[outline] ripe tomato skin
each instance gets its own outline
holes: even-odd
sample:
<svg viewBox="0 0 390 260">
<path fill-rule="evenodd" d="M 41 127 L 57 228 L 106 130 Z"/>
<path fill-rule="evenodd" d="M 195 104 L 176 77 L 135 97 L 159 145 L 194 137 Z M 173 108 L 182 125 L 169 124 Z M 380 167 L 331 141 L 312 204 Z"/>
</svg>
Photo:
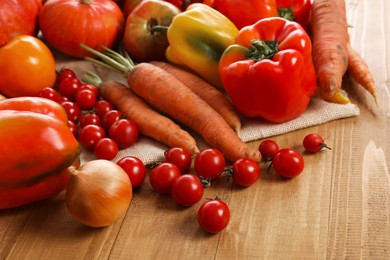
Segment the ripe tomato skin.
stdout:
<svg viewBox="0 0 390 260">
<path fill-rule="evenodd" d="M 113 109 L 114 109 L 112 104 L 111 103 L 107 101 L 102 99 L 102 100 L 97 101 L 95 104 L 94 109 L 99 117 L 103 117 L 104 114 L 109 111 Z"/>
<path fill-rule="evenodd" d="M 22 35 L 14 38 L 5 45 L 0 48 L 0 69 L 1 73 L 0 82 L 0 93 L 8 97 L 29 96 L 37 96 L 40 90 L 54 85 L 56 78 L 56 62 L 49 48 L 38 38 L 31 36 Z"/>
<path fill-rule="evenodd" d="M 133 188 L 137 188 L 141 186 L 143 183 L 145 179 L 147 172 L 146 168 L 143 162 L 138 158 L 134 156 L 126 156 L 122 158 L 116 163 L 127 173 L 129 177 Z"/>
<path fill-rule="evenodd" d="M 204 193 L 204 188 L 201 182 L 197 176 L 193 174 L 185 174 L 178 177 L 173 183 L 171 189 L 171 194 L 173 198 L 179 205 L 184 206 L 191 206 L 195 204 L 200 201 Z"/>
<path fill-rule="evenodd" d="M 274 155 L 272 163 L 274 170 L 281 176 L 287 178 L 292 178 L 297 176 L 303 171 L 304 167 L 304 160 L 301 154 L 294 150 L 289 148 L 285 148 L 280 150 Z"/>
<path fill-rule="evenodd" d="M 197 174 L 202 177 L 208 179 L 213 180 L 217 179 L 224 169 L 226 165 L 226 162 L 222 153 L 216 149 L 212 148 L 207 148 L 203 150 L 195 157 L 194 163 L 194 167 Z"/>
<path fill-rule="evenodd" d="M 197 217 L 198 223 L 201 228 L 207 232 L 212 233 L 217 233 L 225 229 L 228 224 L 230 220 L 230 212 L 229 208 L 226 203 L 221 200 L 217 199 L 211 199 L 213 200 L 208 200 L 202 204 L 198 210 Z"/>
<path fill-rule="evenodd" d="M 105 133 L 104 129 L 100 126 L 91 124 L 84 127 L 80 129 L 78 137 L 79 139 L 80 144 L 88 150 L 93 151 L 97 142 L 101 139 L 105 137 Z"/>
<path fill-rule="evenodd" d="M 80 47 L 80 42 L 86 45 L 97 49 L 102 50 L 100 46 L 105 46 L 112 49 L 119 41 L 123 33 L 125 22 L 120 8 L 114 1 L 100 0 L 89 1 L 71 0 L 52 0 L 46 1 L 42 8 L 39 17 L 39 23 L 42 34 L 49 43 L 54 47 L 64 53 L 76 57 L 81 58 L 92 55 Z"/>
<path fill-rule="evenodd" d="M 180 147 L 173 147 L 168 150 L 165 156 L 165 160 L 166 162 L 170 162 L 176 165 L 179 169 L 182 175 L 183 174 L 188 173 L 189 170 L 191 165 L 191 155 L 184 149 Z"/>
<path fill-rule="evenodd" d="M 247 187 L 253 184 L 259 179 L 260 175 L 260 170 L 257 163 L 252 160 L 248 158 L 242 158 L 234 162 L 232 166 L 233 170 L 232 178 L 235 183 L 241 186 Z"/>
<path fill-rule="evenodd" d="M 111 139 L 106 137 L 101 139 L 96 143 L 96 144 L 94 148 L 94 154 L 97 159 L 99 159 L 112 160 L 118 153 L 118 149 L 119 151 L 117 144 Z"/>
<path fill-rule="evenodd" d="M 92 124 L 101 126 L 101 120 L 99 116 L 97 114 L 93 113 L 86 113 L 81 116 L 79 122 L 81 128 L 87 125 Z"/>
<path fill-rule="evenodd" d="M 278 145 L 275 141 L 267 139 L 267 140 L 262 141 L 259 146 L 259 150 L 262 156 L 262 160 L 266 160 L 270 158 L 279 150 L 279 146 Z"/>
<path fill-rule="evenodd" d="M 150 172 L 149 179 L 151 185 L 154 190 L 159 193 L 169 193 L 171 190 L 172 185 L 177 178 L 181 175 L 179 169 L 174 164 L 168 163 L 162 163 L 153 168 Z"/>
<path fill-rule="evenodd" d="M 331 148 L 326 145 L 322 136 L 318 134 L 312 133 L 307 135 L 306 135 L 303 140 L 303 145 L 306 151 L 311 152 L 309 153 L 314 153 L 318 152 L 324 148 L 331 149 Z"/>
<path fill-rule="evenodd" d="M 129 147 L 135 143 L 138 139 L 138 128 L 136 124 L 132 121 L 127 119 L 119 119 L 119 120 L 113 123 L 110 127 L 108 133 L 109 131 L 109 137 L 113 139 L 118 145 L 119 148 L 124 149 Z"/>
<path fill-rule="evenodd" d="M 80 118 L 82 114 L 81 110 L 76 103 L 75 103 L 71 101 L 66 101 L 61 103 L 62 107 L 64 108 L 68 116 L 68 119 L 75 122 L 76 123 L 78 123 Z"/>
</svg>

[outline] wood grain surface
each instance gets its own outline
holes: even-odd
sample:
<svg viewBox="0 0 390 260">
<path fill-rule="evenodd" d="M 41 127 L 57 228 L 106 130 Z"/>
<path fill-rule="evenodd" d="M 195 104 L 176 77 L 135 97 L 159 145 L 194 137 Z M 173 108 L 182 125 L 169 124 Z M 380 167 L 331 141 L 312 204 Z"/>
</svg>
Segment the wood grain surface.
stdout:
<svg viewBox="0 0 390 260">
<path fill-rule="evenodd" d="M 390 9 L 390 0 L 350 0 L 346 2 L 351 44 L 364 58 L 373 72 L 378 93 L 378 104 L 358 85 L 347 81 L 344 86 L 353 102 L 358 105 L 361 112 L 360 116 L 338 120 L 274 137 L 281 147 L 291 147 L 303 152 L 301 141 L 306 134 L 316 132 L 326 137 L 326 143 L 333 149 L 314 154 L 304 154 L 305 168 L 301 175 L 291 180 L 283 180 L 274 174 L 266 174 L 266 166 L 262 165 L 262 175 L 257 183 L 247 188 L 238 188 L 224 177 L 205 190 L 205 197 L 212 197 L 217 194 L 230 205 L 231 219 L 227 229 L 215 235 L 206 234 L 198 227 L 196 215 L 199 204 L 186 208 L 177 206 L 168 195 L 162 196 L 154 193 L 147 179 L 140 189 L 136 190 L 130 207 L 125 217 L 109 227 L 96 229 L 85 227 L 74 220 L 67 211 L 63 193 L 52 199 L 14 209 L 0 210 L 0 259 L 219 259 L 390 259 L 390 142 L 389 138 L 390 126 L 390 19 L 387 14 Z M 259 144 L 259 140 L 251 143 L 256 148 Z"/>
</svg>

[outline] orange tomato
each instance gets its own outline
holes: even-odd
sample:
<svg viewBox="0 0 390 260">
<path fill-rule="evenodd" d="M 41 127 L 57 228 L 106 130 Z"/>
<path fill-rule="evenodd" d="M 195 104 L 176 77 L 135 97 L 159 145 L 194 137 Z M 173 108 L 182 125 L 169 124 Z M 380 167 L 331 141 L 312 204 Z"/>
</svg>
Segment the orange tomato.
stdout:
<svg viewBox="0 0 390 260">
<path fill-rule="evenodd" d="M 54 85 L 56 78 L 56 62 L 49 48 L 39 39 L 32 36 L 22 35 L 14 38 L 5 45 L 0 48 L 0 69 L 1 73 L 0 82 L 0 93 L 8 97 L 29 96 L 36 96 L 40 90 L 46 87 L 51 87 Z"/>
</svg>

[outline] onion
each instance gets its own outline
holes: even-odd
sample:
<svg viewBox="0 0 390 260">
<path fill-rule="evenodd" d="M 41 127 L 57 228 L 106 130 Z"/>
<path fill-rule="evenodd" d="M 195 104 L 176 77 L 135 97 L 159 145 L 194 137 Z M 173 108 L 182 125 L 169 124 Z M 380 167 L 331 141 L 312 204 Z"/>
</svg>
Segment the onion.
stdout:
<svg viewBox="0 0 390 260">
<path fill-rule="evenodd" d="M 93 227 L 102 227 L 110 225 L 125 215 L 132 199 L 132 191 L 131 182 L 126 173 L 122 168 L 115 163 L 107 160 L 95 160 L 84 163 L 77 169 L 73 166 L 69 167 L 69 171 L 72 176 L 71 180 L 66 190 L 66 195 L 65 199 L 67 207 L 71 215 L 82 224 Z"/>
</svg>

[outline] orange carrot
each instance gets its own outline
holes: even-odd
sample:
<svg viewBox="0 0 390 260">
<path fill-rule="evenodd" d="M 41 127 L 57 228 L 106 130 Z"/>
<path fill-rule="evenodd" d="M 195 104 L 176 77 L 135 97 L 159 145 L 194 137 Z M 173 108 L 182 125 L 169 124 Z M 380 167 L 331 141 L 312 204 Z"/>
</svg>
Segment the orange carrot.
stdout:
<svg viewBox="0 0 390 260">
<path fill-rule="evenodd" d="M 349 44 L 348 46 L 348 69 L 347 69 L 349 73 L 352 78 L 372 95 L 375 100 L 375 102 L 377 102 L 376 91 L 374 80 L 369 68 L 367 64 L 357 51 L 353 49 Z"/>
<path fill-rule="evenodd" d="M 215 110 L 223 117 L 230 127 L 234 129 L 238 135 L 241 128 L 241 121 L 236 109 L 224 94 L 220 91 L 198 76 L 179 67 L 165 62 L 153 61 L 152 64 L 157 66 L 163 69 L 169 73 L 173 75 L 186 86 L 189 88 L 204 100 Z"/>
<path fill-rule="evenodd" d="M 130 88 L 116 81 L 104 81 L 99 85 L 100 93 L 103 98 L 110 102 L 132 121 L 136 123 L 141 134 L 152 138 L 171 147 L 181 147 L 186 150 L 192 155 L 199 153 L 199 151 L 195 139 L 188 133 L 170 119 L 157 112 L 153 109 L 142 99 L 135 94 L 133 92 Z"/>
<path fill-rule="evenodd" d="M 311 16 L 311 26 L 313 49 L 313 62 L 316 70 L 318 83 L 318 91 L 320 96 L 327 101 L 338 103 L 350 103 L 349 99 L 342 93 L 342 80 L 348 65 L 348 44 L 349 40 L 347 20 L 346 21 L 345 0 L 314 0 L 312 5 Z"/>
<path fill-rule="evenodd" d="M 250 158 L 258 162 L 260 161 L 260 155 L 258 150 L 251 147 L 244 143 L 222 117 L 202 99 L 172 75 L 160 68 L 149 63 L 140 63 L 128 72 L 128 84 L 135 93 L 143 98 L 153 106 L 200 134 L 207 143 L 213 147 L 221 151 L 228 160 L 233 161 L 242 158 Z"/>
<path fill-rule="evenodd" d="M 103 64 L 107 67 L 113 66 L 119 71 L 126 75 L 128 84 L 133 91 L 147 102 L 160 111 L 175 119 L 196 132 L 201 135 L 208 144 L 222 152 L 227 160 L 232 161 L 242 158 L 250 158 L 259 163 L 261 159 L 259 151 L 242 141 L 234 131 L 219 114 L 202 99 L 175 77 L 162 69 L 150 63 L 140 63 L 136 65 L 130 60 L 109 49 L 105 48 L 106 53 L 99 52 L 83 45 L 81 46 L 101 58 L 104 62 L 89 57 L 85 58 L 96 63 Z"/>
</svg>

